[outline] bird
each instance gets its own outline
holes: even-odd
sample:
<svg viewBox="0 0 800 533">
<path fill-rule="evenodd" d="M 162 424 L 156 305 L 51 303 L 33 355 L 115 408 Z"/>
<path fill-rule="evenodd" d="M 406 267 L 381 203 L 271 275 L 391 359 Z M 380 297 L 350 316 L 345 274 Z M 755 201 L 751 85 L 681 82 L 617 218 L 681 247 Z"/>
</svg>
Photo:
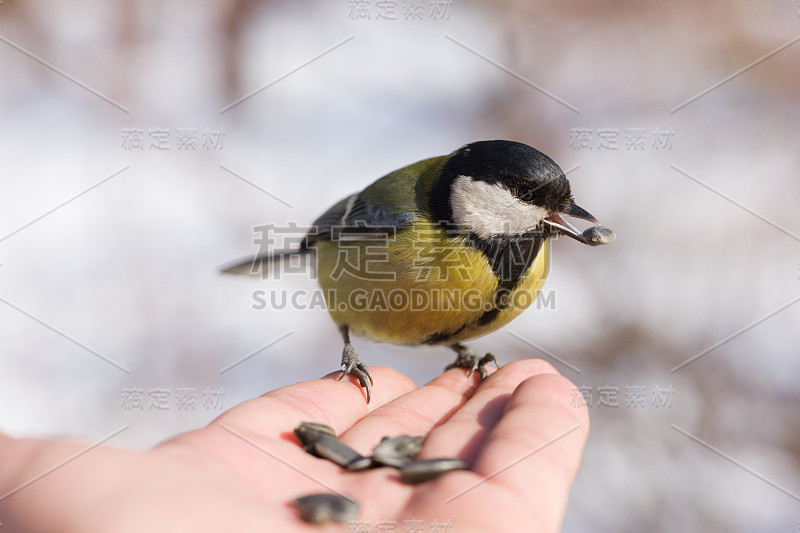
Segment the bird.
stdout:
<svg viewBox="0 0 800 533">
<path fill-rule="evenodd" d="M 526 144 L 505 140 L 485 140 L 464 145 L 447 155 L 424 159 L 383 176 L 359 192 L 346 197 L 319 216 L 295 249 L 261 252 L 223 267 L 223 273 L 261 275 L 274 270 L 294 255 L 310 259 L 329 312 L 343 339 L 340 380 L 349 373 L 357 379 L 370 403 L 373 378 L 351 343 L 351 336 L 406 346 L 442 345 L 456 351 L 456 360 L 444 369 L 461 367 L 486 379 L 486 364 L 499 365 L 492 352 L 481 356 L 464 343 L 501 328 L 532 304 L 549 274 L 550 239 L 562 235 L 591 246 L 610 243 L 617 238 L 612 230 L 596 224 L 582 233 L 564 218 L 571 217 L 599 224 L 596 218 L 574 201 L 569 182 L 561 168 L 547 155 Z"/>
</svg>

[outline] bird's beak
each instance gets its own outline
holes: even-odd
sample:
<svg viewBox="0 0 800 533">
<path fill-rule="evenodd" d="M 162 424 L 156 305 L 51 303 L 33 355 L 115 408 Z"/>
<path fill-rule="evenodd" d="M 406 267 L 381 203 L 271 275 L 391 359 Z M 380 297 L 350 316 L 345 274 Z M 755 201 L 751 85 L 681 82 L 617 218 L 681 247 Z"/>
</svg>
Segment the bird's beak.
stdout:
<svg viewBox="0 0 800 533">
<path fill-rule="evenodd" d="M 558 232 L 570 237 L 584 244 L 590 244 L 581 232 L 579 231 L 562 217 L 562 215 L 578 218 L 598 224 L 599 223 L 595 217 L 575 203 L 570 203 L 567 209 L 560 212 L 554 213 L 544 218 L 543 222 L 555 228 Z"/>
</svg>

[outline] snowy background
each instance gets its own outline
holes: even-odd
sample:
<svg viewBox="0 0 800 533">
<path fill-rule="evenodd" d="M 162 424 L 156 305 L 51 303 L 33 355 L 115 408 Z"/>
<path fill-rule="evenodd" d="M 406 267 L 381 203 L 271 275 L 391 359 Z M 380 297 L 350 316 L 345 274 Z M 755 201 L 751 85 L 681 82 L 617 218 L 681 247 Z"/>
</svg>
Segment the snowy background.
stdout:
<svg viewBox="0 0 800 533">
<path fill-rule="evenodd" d="M 548 290 L 554 305 L 529 311 L 502 330 L 471 343 L 479 351 L 492 350 L 503 362 L 522 357 L 544 357 L 581 388 L 591 405 L 592 430 L 563 531 L 757 531 L 796 532 L 800 518 L 800 147 L 800 7 L 795 1 L 731 2 L 654 1 L 474 2 L 464 1 L 194 2 L 178 0 L 132 2 L 3 0 L 0 9 L 0 430 L 15 436 L 71 435 L 95 442 L 125 427 L 109 444 L 143 447 L 207 423 L 224 409 L 285 384 L 310 379 L 337 369 L 341 338 L 324 310 L 253 310 L 254 290 L 314 290 L 314 282 L 301 277 L 267 282 L 219 275 L 218 266 L 252 252 L 253 225 L 309 223 L 329 205 L 392 170 L 476 140 L 500 138 L 525 142 L 552 156 L 569 174 L 576 200 L 619 234 L 614 246 L 591 249 L 566 240 L 555 242 Z M 368 365 L 390 365 L 423 384 L 453 358 L 444 348 L 409 349 L 358 341 L 356 347 Z"/>
</svg>

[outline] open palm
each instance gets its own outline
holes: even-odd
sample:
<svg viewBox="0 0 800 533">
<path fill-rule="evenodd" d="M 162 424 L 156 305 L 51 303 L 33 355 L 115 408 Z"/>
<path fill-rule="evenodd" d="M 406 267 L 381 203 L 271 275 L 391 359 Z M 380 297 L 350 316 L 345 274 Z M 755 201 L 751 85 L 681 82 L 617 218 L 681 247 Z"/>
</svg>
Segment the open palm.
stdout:
<svg viewBox="0 0 800 533">
<path fill-rule="evenodd" d="M 468 379 L 462 369 L 450 370 L 421 388 L 389 368 L 370 367 L 376 384 L 371 403 L 367 405 L 356 382 L 336 381 L 338 374 L 278 389 L 228 410 L 207 427 L 180 435 L 144 453 L 99 446 L 53 471 L 53 467 L 86 449 L 85 445 L 57 441 L 17 440 L 0 435 L 0 518 L 4 531 L 113 532 L 168 531 L 172 532 L 365 531 L 557 531 L 562 521 L 569 489 L 577 471 L 589 426 L 587 408 L 572 406 L 574 386 L 541 360 L 522 360 L 506 365 L 478 386 L 476 375 Z M 381 468 L 355 473 L 303 452 L 291 431 L 301 421 L 319 422 L 334 427 L 340 439 L 367 456 L 384 435 L 426 435 L 419 458 L 456 457 L 466 460 L 471 470 L 451 472 L 437 480 L 414 486 L 401 484 L 397 469 Z M 319 492 L 338 492 L 359 501 L 362 509 L 356 523 L 321 527 L 301 522 L 291 503 L 296 497 Z"/>
</svg>

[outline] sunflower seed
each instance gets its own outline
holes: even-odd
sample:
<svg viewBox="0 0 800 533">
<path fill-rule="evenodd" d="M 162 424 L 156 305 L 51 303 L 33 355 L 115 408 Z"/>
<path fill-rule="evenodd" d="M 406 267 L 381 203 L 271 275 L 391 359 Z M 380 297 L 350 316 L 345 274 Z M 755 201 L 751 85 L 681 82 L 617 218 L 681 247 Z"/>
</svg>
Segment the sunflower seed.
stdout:
<svg viewBox="0 0 800 533">
<path fill-rule="evenodd" d="M 312 449 L 318 456 L 329 460 L 341 466 L 353 471 L 362 470 L 370 467 L 372 463 L 372 459 L 364 457 L 343 442 L 332 436 L 323 434 L 312 444 Z"/>
<path fill-rule="evenodd" d="M 616 235 L 613 230 L 607 227 L 598 225 L 587 228 L 583 233 L 585 239 L 587 244 L 594 246 L 609 244 L 616 240 Z"/>
<path fill-rule="evenodd" d="M 448 472 L 455 470 L 464 470 L 468 468 L 467 463 L 462 460 L 450 458 L 439 458 L 435 459 L 416 460 L 406 463 L 400 470 L 402 482 L 409 484 L 416 484 L 421 483 L 435 479 Z"/>
<path fill-rule="evenodd" d="M 307 448 L 311 447 L 316 441 L 320 439 L 322 435 L 329 435 L 335 438 L 336 434 L 334 429 L 321 423 L 311 422 L 302 422 L 294 429 L 294 433 L 302 445 Z"/>
<path fill-rule="evenodd" d="M 414 459 L 421 449 L 423 438 L 422 436 L 415 437 L 408 435 L 402 435 L 392 438 L 384 437 L 378 445 L 373 449 L 373 460 L 381 465 L 401 468 L 407 463 Z"/>
<path fill-rule="evenodd" d="M 358 503 L 351 499 L 340 495 L 327 493 L 319 493 L 305 496 L 295 499 L 294 503 L 299 512 L 301 518 L 305 521 L 310 523 L 321 524 L 329 521 L 348 522 L 356 519 L 359 511 L 359 507 Z"/>
</svg>

